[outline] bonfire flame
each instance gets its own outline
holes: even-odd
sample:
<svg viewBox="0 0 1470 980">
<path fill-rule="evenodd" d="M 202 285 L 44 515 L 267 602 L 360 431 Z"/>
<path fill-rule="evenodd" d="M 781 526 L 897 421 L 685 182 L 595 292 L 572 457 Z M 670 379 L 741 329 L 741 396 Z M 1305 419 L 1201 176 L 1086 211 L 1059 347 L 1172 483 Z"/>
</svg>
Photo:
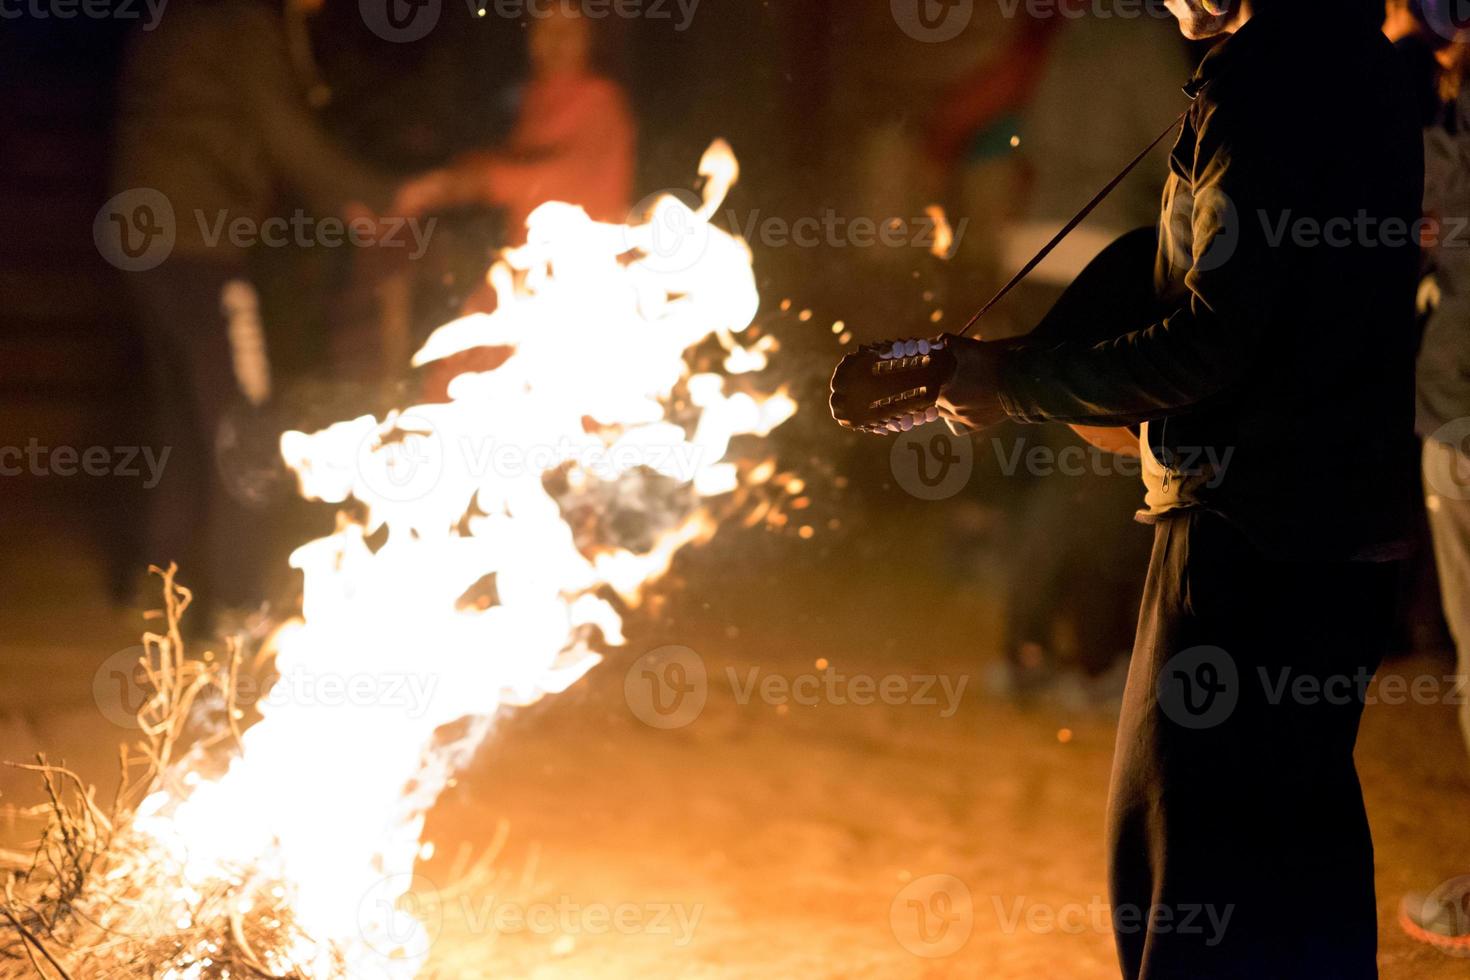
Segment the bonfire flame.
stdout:
<svg viewBox="0 0 1470 980">
<path fill-rule="evenodd" d="M 739 171 L 729 147 L 717 142 L 703 159 L 704 193 L 697 207 L 672 194 L 656 200 L 647 223 L 624 226 L 595 223 L 579 208 L 549 203 L 530 216 L 527 245 L 505 252 L 488 275 L 499 297 L 495 312 L 456 320 L 435 331 L 413 361 L 422 365 L 480 345 L 511 348 L 510 358 L 494 371 L 455 378 L 447 404 L 415 406 L 381 419 L 365 416 L 311 434 L 288 432 L 280 447 L 307 497 L 346 506 L 338 532 L 300 547 L 290 560 L 304 575 L 303 615 L 275 635 L 278 698 L 267 696 L 226 772 L 214 779 L 192 772 L 144 800 L 132 825 L 156 876 L 172 875 L 183 929 L 200 895 L 227 891 L 235 934 L 241 919 L 289 910 L 292 928 L 252 955 L 271 972 L 301 976 L 412 977 L 428 957 L 428 936 L 394 903 L 409 890 L 426 812 L 492 726 L 496 711 L 565 690 L 599 661 L 592 645 L 623 642 L 609 587 L 630 604 L 683 545 L 709 535 L 716 524 L 699 501 L 731 491 L 752 476 L 725 459 L 733 436 L 767 433 L 794 413 L 785 393 L 761 397 L 734 390 L 724 374 L 691 374 L 685 351 L 713 337 L 725 347 L 730 374 L 763 367 L 770 339 L 746 349 L 733 339 L 750 325 L 759 304 L 746 243 L 708 224 Z M 626 541 L 606 522 L 573 530 L 569 508 L 602 515 L 631 501 L 639 515 L 637 541 Z M 208 976 L 208 949 L 183 954 L 171 976 Z"/>
</svg>

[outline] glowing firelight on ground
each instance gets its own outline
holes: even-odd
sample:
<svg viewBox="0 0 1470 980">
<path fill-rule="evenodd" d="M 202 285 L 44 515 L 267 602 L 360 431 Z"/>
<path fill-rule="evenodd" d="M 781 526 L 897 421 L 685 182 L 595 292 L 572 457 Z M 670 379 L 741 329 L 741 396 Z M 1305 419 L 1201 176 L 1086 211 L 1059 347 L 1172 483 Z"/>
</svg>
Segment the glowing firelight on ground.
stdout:
<svg viewBox="0 0 1470 980">
<path fill-rule="evenodd" d="M 705 187 L 695 208 L 671 194 L 656 201 L 646 225 L 595 224 L 578 208 L 549 203 L 529 219 L 529 245 L 505 253 L 489 274 L 500 300 L 496 312 L 452 321 L 432 335 L 414 361 L 422 365 L 480 345 L 515 349 L 501 368 L 454 379 L 448 404 L 416 406 L 382 419 L 363 416 L 313 434 L 287 433 L 281 447 L 308 498 L 346 506 L 337 532 L 298 548 L 291 561 L 304 575 L 303 616 L 275 635 L 276 667 L 290 693 L 266 701 L 226 772 L 214 779 L 190 772 L 185 794 L 155 793 L 142 804 L 134 824 L 160 868 L 176 876 L 180 896 L 230 882 L 237 896 L 234 915 L 251 915 L 263 886 L 285 896 L 301 936 L 274 950 L 253 950 L 264 965 L 301 976 L 412 977 L 429 955 L 429 937 L 396 903 L 409 890 L 426 812 L 492 727 L 495 712 L 565 690 L 599 661 L 594 645 L 622 643 L 620 616 L 604 590 L 636 603 L 641 587 L 665 571 L 679 547 L 712 534 L 716 524 L 699 503 L 773 471 L 769 465 L 744 473 L 726 457 L 732 436 L 767 433 L 795 412 L 790 397 L 736 392 L 735 375 L 762 368 L 774 342 L 738 343 L 759 306 L 747 245 L 707 223 L 739 173 L 733 154 L 718 142 L 700 163 Z M 592 513 L 632 505 L 645 532 L 635 545 L 567 523 L 565 500 L 591 501 Z M 685 351 L 712 338 L 724 346 L 725 373 L 691 374 Z M 330 699 L 319 693 L 329 678 L 339 693 Z"/>
</svg>

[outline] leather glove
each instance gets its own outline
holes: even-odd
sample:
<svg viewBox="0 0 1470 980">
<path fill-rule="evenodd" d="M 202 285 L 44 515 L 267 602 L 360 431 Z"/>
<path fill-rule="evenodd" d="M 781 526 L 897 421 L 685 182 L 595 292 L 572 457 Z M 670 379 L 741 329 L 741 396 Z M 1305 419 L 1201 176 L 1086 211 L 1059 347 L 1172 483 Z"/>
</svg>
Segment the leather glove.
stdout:
<svg viewBox="0 0 1470 980">
<path fill-rule="evenodd" d="M 843 358 L 832 378 L 830 408 L 833 416 L 842 426 L 878 434 L 903 432 L 943 417 L 957 433 L 964 428 L 985 428 L 1008 417 L 996 391 L 1002 346 L 945 334 L 931 340 L 904 340 L 864 346 Z"/>
<path fill-rule="evenodd" d="M 941 388 L 937 402 L 941 417 L 951 424 L 952 431 L 958 426 L 978 431 L 989 428 L 1007 419 L 1009 415 L 999 395 L 1001 376 L 1001 360 L 1007 348 L 1003 344 L 979 341 L 964 337 L 951 337 L 949 343 L 956 365 L 953 375 Z"/>
</svg>

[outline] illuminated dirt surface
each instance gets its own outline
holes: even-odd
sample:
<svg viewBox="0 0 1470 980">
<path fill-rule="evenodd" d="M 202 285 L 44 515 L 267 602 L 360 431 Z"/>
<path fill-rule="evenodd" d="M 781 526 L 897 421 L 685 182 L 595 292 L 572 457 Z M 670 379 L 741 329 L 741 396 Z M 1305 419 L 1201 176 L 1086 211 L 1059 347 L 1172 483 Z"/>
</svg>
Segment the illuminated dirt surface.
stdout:
<svg viewBox="0 0 1470 980">
<path fill-rule="evenodd" d="M 757 534 L 727 537 L 677 565 L 665 602 L 629 620 L 630 643 L 574 690 L 506 719 L 473 766 L 441 802 L 426 833 L 436 853 L 420 866 L 419 907 L 435 935 L 429 974 L 441 977 L 861 977 L 1112 978 L 1115 974 L 1110 936 L 1093 925 L 1105 882 L 1101 834 L 1111 742 L 1109 711 L 1013 707 L 988 691 L 997 611 L 983 583 L 961 593 L 887 573 L 898 542 L 841 540 L 801 543 Z M 54 540 L 43 552 L 2 541 L 6 588 L 0 613 L 0 745 L 10 759 L 43 749 L 110 787 L 114 743 L 127 733 L 107 721 L 94 702 L 93 674 L 108 655 L 131 644 L 132 619 L 105 606 L 82 540 Z M 1451 708 L 1378 705 L 1369 710 L 1360 755 L 1378 846 L 1385 978 L 1464 978 L 1468 964 L 1407 942 L 1392 923 L 1398 896 L 1470 870 L 1470 766 L 1462 757 Z M 705 708 L 681 727 L 658 729 L 640 720 L 640 655 L 671 644 L 693 650 L 709 679 Z M 966 685 L 951 717 L 938 682 L 927 691 L 934 703 L 779 705 L 759 694 L 825 671 L 843 676 L 902 677 L 911 696 L 928 674 Z M 912 898 L 934 898 L 933 875 L 953 876 L 969 888 L 970 915 L 929 923 L 930 944 L 914 941 Z M 509 830 L 496 870 L 456 890 L 447 878 L 459 849 L 486 847 L 504 820 Z M 31 802 L 35 790 L 21 774 L 0 776 L 7 802 Z M 1409 675 L 1445 673 L 1441 663 L 1412 660 L 1391 669 Z M 946 950 L 968 925 L 969 938 L 947 957 L 918 956 Z M 24 828 L 6 824 L 3 843 L 16 844 Z M 924 569 L 925 545 L 906 542 Z"/>
</svg>

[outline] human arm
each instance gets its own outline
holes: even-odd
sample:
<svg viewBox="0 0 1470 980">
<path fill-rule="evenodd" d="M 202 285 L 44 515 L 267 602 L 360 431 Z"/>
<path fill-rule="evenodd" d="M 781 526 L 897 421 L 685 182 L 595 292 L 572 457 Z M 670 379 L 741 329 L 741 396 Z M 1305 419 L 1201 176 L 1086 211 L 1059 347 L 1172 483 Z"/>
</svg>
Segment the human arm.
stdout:
<svg viewBox="0 0 1470 980">
<path fill-rule="evenodd" d="M 1172 259 L 1189 267 L 1183 281 L 1189 293 L 1177 309 L 1147 325 L 1096 341 L 1043 338 L 1019 344 L 958 345 L 955 352 L 961 364 L 953 383 L 961 391 L 980 391 L 975 379 L 988 379 L 994 396 L 1008 417 L 1031 422 L 1054 421 L 1092 425 L 1128 425 L 1171 414 L 1231 389 L 1266 344 L 1265 329 L 1290 281 L 1291 250 L 1269 240 L 1265 223 L 1253 219 L 1258 214 L 1290 213 L 1281 204 L 1289 196 L 1275 160 L 1246 138 L 1250 129 L 1215 105 L 1198 114 L 1192 169 L 1183 190 L 1193 190 L 1194 204 L 1184 240 L 1191 242 L 1190 254 Z M 1110 310 L 1101 305 L 1078 304 L 1053 324 L 1053 334 L 1071 337 L 1089 331 L 1088 316 L 1110 317 Z M 981 397 L 978 415 L 987 416 L 993 408 Z"/>
<path fill-rule="evenodd" d="M 279 17 L 266 8 L 242 4 L 235 27 L 240 90 L 251 125 L 256 129 L 274 174 L 319 213 L 342 214 L 350 202 L 359 202 L 377 209 L 389 203 L 393 182 L 390 177 L 350 154 L 328 135 L 300 90 Z"/>
<path fill-rule="evenodd" d="M 1137 458 L 1142 455 L 1138 435 L 1131 429 L 1124 427 L 1093 427 L 1073 424 L 1071 429 L 1091 445 L 1102 450 L 1126 457 Z"/>
<path fill-rule="evenodd" d="M 552 200 L 582 203 L 588 195 L 615 183 L 620 201 L 631 188 L 635 132 L 633 120 L 620 90 L 604 80 L 589 80 L 552 120 L 522 121 L 508 149 L 464 154 L 449 165 L 408 181 L 397 195 L 396 208 L 408 214 L 476 204 L 507 207 L 528 212 L 537 204 Z"/>
</svg>

